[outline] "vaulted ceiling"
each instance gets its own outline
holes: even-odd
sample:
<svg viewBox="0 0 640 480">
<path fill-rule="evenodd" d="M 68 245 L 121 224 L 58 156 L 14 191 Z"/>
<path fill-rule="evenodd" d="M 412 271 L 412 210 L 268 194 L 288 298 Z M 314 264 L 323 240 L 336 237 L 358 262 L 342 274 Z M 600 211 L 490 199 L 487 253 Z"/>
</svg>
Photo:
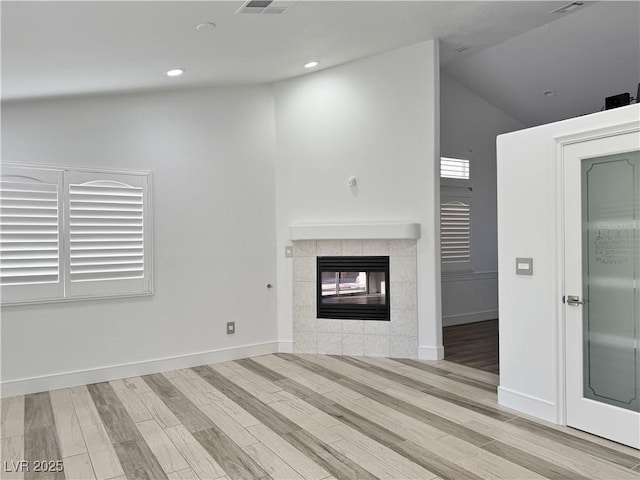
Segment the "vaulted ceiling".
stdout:
<svg viewBox="0 0 640 480">
<path fill-rule="evenodd" d="M 285 8 L 284 13 L 236 14 L 244 1 L 50 1 L 2 2 L 2 100 L 10 100 L 57 96 L 173 88 L 201 85 L 231 85 L 270 82 L 308 73 L 302 65 L 311 59 L 321 62 L 316 69 L 328 68 L 348 61 L 433 38 L 440 38 L 442 70 L 527 125 L 589 112 L 603 103 L 604 96 L 631 90 L 638 81 L 640 50 L 638 2 L 595 2 L 563 14 L 548 13 L 568 2 L 562 1 L 483 2 L 429 1 L 274 1 L 270 6 Z M 184 76 L 168 78 L 164 71 L 178 67 L 186 69 Z M 215 23 L 215 27 L 195 28 L 205 22 Z M 556 91 L 553 97 L 542 96 L 544 90 Z"/>
<path fill-rule="evenodd" d="M 550 23 L 543 25 L 491 47 L 460 59 L 454 59 L 442 65 L 442 71 L 528 126 L 538 125 L 599 111 L 604 107 L 606 97 L 626 92 L 635 98 L 640 80 L 640 2 L 605 2 L 596 3 Z"/>
</svg>

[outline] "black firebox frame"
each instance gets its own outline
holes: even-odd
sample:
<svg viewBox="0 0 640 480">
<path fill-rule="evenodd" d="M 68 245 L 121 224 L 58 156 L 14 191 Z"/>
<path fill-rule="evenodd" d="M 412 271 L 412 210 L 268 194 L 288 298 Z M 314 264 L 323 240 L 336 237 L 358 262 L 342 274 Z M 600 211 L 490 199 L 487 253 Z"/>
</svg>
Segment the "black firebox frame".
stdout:
<svg viewBox="0 0 640 480">
<path fill-rule="evenodd" d="M 341 256 L 339 257 L 317 257 L 317 278 L 316 282 L 317 300 L 317 318 L 371 320 L 390 321 L 390 291 L 389 256 Z M 322 272 L 362 272 L 385 272 L 385 304 L 322 304 Z"/>
</svg>

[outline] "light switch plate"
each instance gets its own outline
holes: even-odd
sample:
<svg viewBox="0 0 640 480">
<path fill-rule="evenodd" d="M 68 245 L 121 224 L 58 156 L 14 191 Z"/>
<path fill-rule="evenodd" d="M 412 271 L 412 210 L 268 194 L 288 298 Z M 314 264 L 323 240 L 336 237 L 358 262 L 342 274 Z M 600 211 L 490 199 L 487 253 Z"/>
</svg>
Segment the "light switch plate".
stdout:
<svg viewBox="0 0 640 480">
<path fill-rule="evenodd" d="M 526 275 L 530 276 L 533 275 L 533 258 L 516 258 L 516 275 Z"/>
<path fill-rule="evenodd" d="M 285 258 L 286 256 L 288 258 L 293 257 L 293 246 L 292 246 L 288 245 L 290 246 L 285 246 Z"/>
</svg>

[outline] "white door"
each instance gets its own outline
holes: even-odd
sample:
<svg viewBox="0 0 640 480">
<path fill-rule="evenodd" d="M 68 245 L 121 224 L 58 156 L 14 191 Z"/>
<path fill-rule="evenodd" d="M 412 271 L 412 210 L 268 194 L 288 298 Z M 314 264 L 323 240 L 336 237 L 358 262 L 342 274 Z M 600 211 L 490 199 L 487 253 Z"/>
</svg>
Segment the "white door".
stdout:
<svg viewBox="0 0 640 480">
<path fill-rule="evenodd" d="M 632 131 L 562 145 L 562 158 L 564 205 L 564 292 L 567 425 L 640 449 L 640 151 L 640 134 L 636 128 Z"/>
</svg>

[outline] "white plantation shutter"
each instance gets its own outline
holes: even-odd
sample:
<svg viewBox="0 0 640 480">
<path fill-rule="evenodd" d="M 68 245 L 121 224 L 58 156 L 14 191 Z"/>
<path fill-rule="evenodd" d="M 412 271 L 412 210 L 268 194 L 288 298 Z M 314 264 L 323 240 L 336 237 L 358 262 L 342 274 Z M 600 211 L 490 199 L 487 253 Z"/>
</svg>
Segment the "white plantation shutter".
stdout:
<svg viewBox="0 0 640 480">
<path fill-rule="evenodd" d="M 78 185 L 69 185 L 69 218 L 70 282 L 143 277 L 144 271 L 143 193 L 143 189 L 116 182 L 96 181 Z"/>
<path fill-rule="evenodd" d="M 21 168 L 3 165 L 0 177 L 0 283 L 3 303 L 13 303 L 31 300 L 34 296 L 41 299 L 58 299 L 62 291 L 60 253 L 62 171 L 27 167 Z"/>
<path fill-rule="evenodd" d="M 441 202 L 440 214 L 441 220 L 440 224 L 441 232 L 441 259 L 442 263 L 453 263 L 470 262 L 471 258 L 471 251 L 470 247 L 471 239 L 471 205 L 468 199 L 445 200 Z"/>
<path fill-rule="evenodd" d="M 69 172 L 66 183 L 68 190 L 69 261 L 67 267 L 67 293 L 69 297 L 95 295 L 100 292 L 112 295 L 123 295 L 150 291 L 149 276 L 150 230 L 148 226 L 148 175 L 112 174 L 81 172 Z"/>
<path fill-rule="evenodd" d="M 85 299 L 116 296 L 149 295 L 152 290 L 152 241 L 150 173 L 127 173 L 78 169 L 61 169 L 41 168 L 3 163 L 0 178 L 0 280 L 2 304 L 41 302 L 71 299 Z"/>
</svg>

